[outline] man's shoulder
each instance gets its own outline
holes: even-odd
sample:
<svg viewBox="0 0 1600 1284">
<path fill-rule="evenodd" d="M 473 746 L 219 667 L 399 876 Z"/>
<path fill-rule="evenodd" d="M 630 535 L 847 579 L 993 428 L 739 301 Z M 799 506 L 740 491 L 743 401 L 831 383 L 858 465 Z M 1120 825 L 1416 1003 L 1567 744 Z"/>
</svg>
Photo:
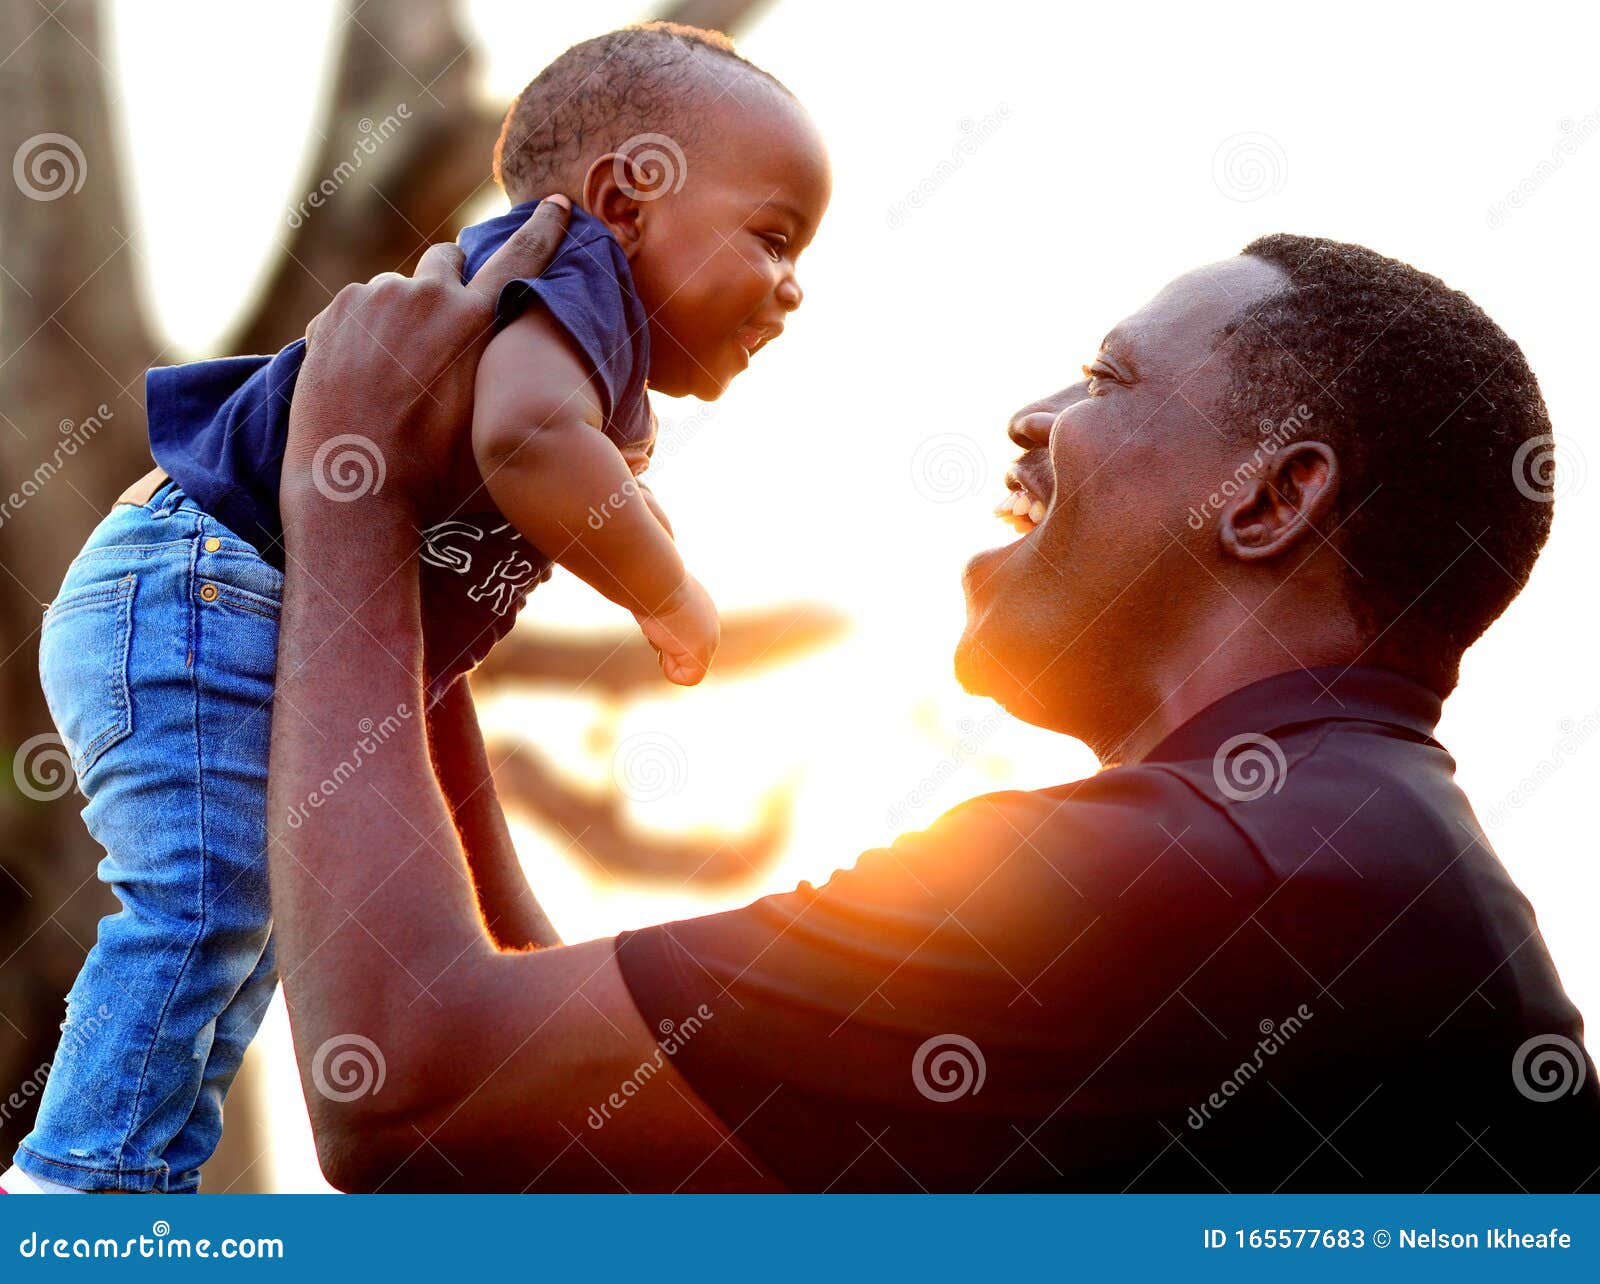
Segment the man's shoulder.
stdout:
<svg viewBox="0 0 1600 1284">
<path fill-rule="evenodd" d="M 1505 955 L 1522 942 L 1529 973 L 1542 970 L 1543 951 L 1528 944 L 1536 930 L 1532 909 L 1505 869 L 1454 777 L 1454 761 L 1432 737 L 1359 719 L 1332 717 L 1263 734 L 1241 733 L 1217 745 L 1209 756 L 1152 763 L 1145 767 L 1180 783 L 1224 820 L 1264 879 L 1250 912 L 1255 924 L 1291 950 L 1295 962 L 1321 977 L 1341 977 L 1341 991 L 1374 993 L 1386 987 L 1430 1006 L 1440 993 L 1468 992 L 1491 972 L 1511 983 Z M 1227 872 L 1239 867 L 1198 839 L 1185 844 L 1237 894 Z M 1543 975 L 1518 981 L 1526 993 L 1549 988 Z"/>
<path fill-rule="evenodd" d="M 976 796 L 947 811 L 923 833 L 930 837 L 986 834 L 1004 846 L 1007 835 L 1026 835 L 1036 842 L 1071 846 L 1092 840 L 1099 850 L 1131 853 L 1166 846 L 1175 832 L 1204 833 L 1216 846 L 1247 847 L 1247 834 L 1227 822 L 1211 791 L 1204 787 L 1198 764 L 1140 763 L 1110 767 L 1089 776 L 1040 789 L 998 791 Z"/>
<path fill-rule="evenodd" d="M 1488 885 L 1515 895 L 1451 774 L 1453 763 L 1435 743 L 1370 733 L 1370 729 L 1330 721 L 1264 734 L 1239 734 L 1205 755 L 1116 766 L 1082 779 L 1039 790 L 993 792 L 963 802 L 922 831 L 902 836 L 887 850 L 895 859 L 942 870 L 956 857 L 963 879 L 1004 866 L 1010 879 L 1032 872 L 1071 879 L 1074 886 L 1120 901 L 1133 874 L 1148 869 L 1133 898 L 1152 909 L 1192 895 L 1198 884 L 1246 905 L 1276 895 L 1289 902 L 1335 894 L 1327 909 L 1346 901 L 1368 915 L 1408 900 L 1436 878 L 1442 889 L 1464 884 L 1463 899 L 1477 898 Z"/>
<path fill-rule="evenodd" d="M 850 869 L 837 871 L 827 886 L 835 890 L 900 892 L 949 906 L 961 905 L 968 919 L 988 908 L 999 921 L 1039 918 L 1060 923 L 1088 911 L 1165 914 L 1200 891 L 1243 903 L 1266 886 L 1270 875 L 1246 834 L 1179 775 L 1155 766 L 1134 765 L 1108 769 L 1089 777 L 1038 790 L 993 792 L 972 798 L 945 812 L 924 829 L 901 834 L 890 846 L 866 851 Z"/>
<path fill-rule="evenodd" d="M 1125 823 L 1130 813 L 1145 814 L 1152 808 L 1176 814 L 1190 810 L 1200 803 L 1196 792 L 1182 776 L 1166 769 L 1166 764 L 1135 764 L 1111 767 L 1081 778 L 1033 790 L 1001 790 L 974 796 L 943 812 L 929 829 L 1011 824 L 1116 825 Z"/>
<path fill-rule="evenodd" d="M 1309 883 L 1348 882 L 1364 885 L 1367 898 L 1427 881 L 1453 869 L 1462 850 L 1478 848 L 1492 861 L 1492 854 L 1467 800 L 1455 782 L 1453 758 L 1432 739 L 1357 720 L 1329 719 L 1262 733 L 1241 732 L 1219 743 L 1208 755 L 1149 764 L 1143 769 L 1169 776 L 1227 821 L 1278 880 Z"/>
</svg>

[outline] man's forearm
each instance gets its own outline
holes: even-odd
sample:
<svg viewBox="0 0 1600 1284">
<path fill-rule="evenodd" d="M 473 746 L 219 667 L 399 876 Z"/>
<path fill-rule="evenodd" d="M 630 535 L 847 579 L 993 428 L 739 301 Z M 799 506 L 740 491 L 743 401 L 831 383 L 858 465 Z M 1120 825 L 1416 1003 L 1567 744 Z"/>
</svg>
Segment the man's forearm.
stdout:
<svg viewBox="0 0 1600 1284">
<path fill-rule="evenodd" d="M 497 945 L 507 950 L 559 945 L 561 940 L 534 896 L 523 873 L 494 784 L 488 756 L 467 684 L 460 680 L 429 713 L 429 737 L 433 763 L 464 852 L 486 929 Z"/>
<path fill-rule="evenodd" d="M 436 1005 L 434 987 L 447 971 L 494 951 L 484 934 L 453 824 L 430 759 L 425 727 L 415 527 L 403 509 L 386 510 L 372 497 L 349 504 L 332 503 L 309 487 L 285 486 L 283 499 L 288 564 L 280 636 L 269 784 L 269 857 L 281 968 L 303 1065 L 328 1038 L 356 1033 L 397 1049 Z M 374 746 L 369 729 L 388 720 L 398 729 Z M 355 748 L 365 737 L 373 751 L 361 756 Z"/>
</svg>

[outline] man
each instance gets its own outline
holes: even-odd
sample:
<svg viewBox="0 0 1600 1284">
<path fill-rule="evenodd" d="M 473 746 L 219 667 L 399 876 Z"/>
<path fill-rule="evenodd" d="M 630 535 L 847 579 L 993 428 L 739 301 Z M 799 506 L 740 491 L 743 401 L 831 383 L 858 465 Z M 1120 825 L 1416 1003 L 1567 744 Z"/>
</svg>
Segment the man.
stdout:
<svg viewBox="0 0 1600 1284">
<path fill-rule="evenodd" d="M 538 269 L 561 229 L 546 215 L 465 288 L 451 247 L 430 249 L 413 280 L 393 276 L 344 291 L 315 325 L 295 409 L 282 500 L 289 552 L 272 760 L 272 872 L 284 983 L 322 1164 L 344 1189 L 1594 1189 L 1600 1164 L 1600 1098 L 1580 1030 L 1525 903 L 1491 852 L 1432 732 L 1463 651 L 1523 586 L 1551 519 L 1514 474 L 1550 427 L 1523 355 L 1471 302 L 1415 270 L 1354 246 L 1279 236 L 1178 280 L 1112 330 L 1079 382 L 1018 412 L 1009 433 L 1025 452 L 1008 478 L 1025 537 L 970 563 L 959 675 L 1021 717 L 1088 742 L 1111 769 L 1073 785 L 976 799 L 829 879 L 733 912 L 561 947 L 516 865 L 467 703 L 449 702 L 422 721 L 415 529 L 452 502 L 436 478 L 470 405 L 471 375 L 499 281 Z M 309 476 L 318 444 L 357 425 L 385 450 L 389 485 L 358 503 L 328 503 Z M 356 726 L 400 710 L 400 728 L 336 791 L 327 790 Z"/>
</svg>

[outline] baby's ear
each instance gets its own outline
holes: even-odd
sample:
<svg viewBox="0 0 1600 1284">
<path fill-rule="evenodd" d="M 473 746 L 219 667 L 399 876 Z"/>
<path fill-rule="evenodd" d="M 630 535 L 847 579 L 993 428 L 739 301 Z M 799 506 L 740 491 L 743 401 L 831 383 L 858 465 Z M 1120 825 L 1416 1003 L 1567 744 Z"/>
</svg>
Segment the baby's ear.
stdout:
<svg viewBox="0 0 1600 1284">
<path fill-rule="evenodd" d="M 642 219 L 646 200 L 636 186 L 635 166 L 625 154 L 614 152 L 598 157 L 588 169 L 583 188 L 584 207 L 611 231 L 629 258 L 637 252 L 643 235 Z"/>
</svg>

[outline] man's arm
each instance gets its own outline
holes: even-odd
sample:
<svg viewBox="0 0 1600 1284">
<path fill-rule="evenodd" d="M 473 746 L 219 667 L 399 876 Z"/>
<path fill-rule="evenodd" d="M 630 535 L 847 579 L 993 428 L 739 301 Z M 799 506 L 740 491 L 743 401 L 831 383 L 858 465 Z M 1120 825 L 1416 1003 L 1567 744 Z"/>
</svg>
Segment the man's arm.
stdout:
<svg viewBox="0 0 1600 1284">
<path fill-rule="evenodd" d="M 359 774 L 296 829 L 275 826 L 270 847 L 280 963 L 320 1158 L 331 1180 L 345 1189 L 587 1189 L 749 1188 L 768 1180 L 664 1058 L 629 997 L 609 940 L 516 953 L 501 953 L 484 932 L 463 857 L 419 719 L 407 718 Z M 281 707 L 301 712 L 274 720 L 271 781 L 273 799 L 305 796 L 337 767 L 339 729 L 423 699 L 414 521 L 386 506 L 330 504 L 308 485 L 309 496 L 284 487 L 289 556 L 279 660 Z M 382 1090 L 357 1098 L 324 1089 L 328 1059 L 359 1038 L 384 1067 Z M 647 1064 L 653 1073 L 626 1112 L 594 1131 L 589 1113 Z M 349 550 L 335 574 L 315 580 L 295 572 L 305 549 L 330 542 Z"/>
<path fill-rule="evenodd" d="M 493 941 L 504 950 L 559 945 L 561 939 L 535 899 L 520 866 L 498 797 L 470 689 L 464 681 L 457 681 L 428 715 L 428 737 L 433 764 L 469 869 L 483 921 Z"/>
<path fill-rule="evenodd" d="M 537 216 L 465 287 L 459 280 L 459 251 L 440 246 L 425 255 L 415 280 L 392 276 L 344 290 L 315 324 L 293 407 L 281 498 L 288 553 L 272 746 L 269 857 L 280 964 L 301 1073 L 323 1169 L 343 1189 L 462 1188 L 729 1189 L 762 1187 L 770 1182 L 666 1059 L 632 1003 L 609 940 L 505 954 L 487 936 L 423 724 L 422 642 L 417 564 L 420 507 L 460 449 L 471 403 L 473 367 L 488 333 L 498 282 L 538 271 L 559 239 L 560 222 Z M 322 441 L 360 428 L 389 460 L 390 486 L 355 503 L 329 503 L 312 481 L 312 461 Z M 276 823 L 281 800 L 306 796 L 335 770 L 346 727 L 398 713 L 399 728 L 361 770 L 296 829 Z M 357 1095 L 327 1080 L 330 1062 L 353 1047 L 381 1060 L 372 1091 Z M 653 1074 L 624 1112 L 596 1131 L 589 1111 L 649 1063 Z"/>
</svg>

